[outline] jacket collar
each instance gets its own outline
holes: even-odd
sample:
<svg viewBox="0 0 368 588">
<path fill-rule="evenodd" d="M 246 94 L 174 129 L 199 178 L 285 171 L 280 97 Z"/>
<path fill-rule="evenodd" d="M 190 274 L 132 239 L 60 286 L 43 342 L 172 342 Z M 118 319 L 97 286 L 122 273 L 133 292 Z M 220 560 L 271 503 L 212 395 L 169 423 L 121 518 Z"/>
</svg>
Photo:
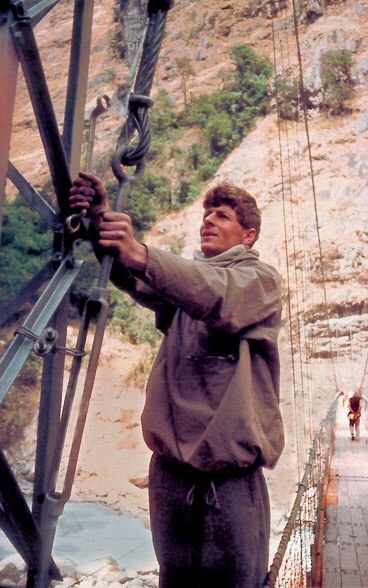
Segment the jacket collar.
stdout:
<svg viewBox="0 0 368 588">
<path fill-rule="evenodd" d="M 245 260 L 258 259 L 259 255 L 258 251 L 251 249 L 247 246 L 240 244 L 234 246 L 227 250 L 215 256 L 209 257 L 205 257 L 203 253 L 199 250 L 195 250 L 193 255 L 195 260 L 205 262 L 211 265 L 218 265 L 224 267 L 232 265 L 235 263 L 240 262 Z"/>
</svg>

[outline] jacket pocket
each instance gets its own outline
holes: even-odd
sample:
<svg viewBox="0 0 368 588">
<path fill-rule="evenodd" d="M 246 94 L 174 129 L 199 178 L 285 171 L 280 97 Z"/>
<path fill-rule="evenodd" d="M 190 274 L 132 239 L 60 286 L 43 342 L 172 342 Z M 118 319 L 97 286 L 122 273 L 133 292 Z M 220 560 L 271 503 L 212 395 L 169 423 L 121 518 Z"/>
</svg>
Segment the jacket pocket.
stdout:
<svg viewBox="0 0 368 588">
<path fill-rule="evenodd" d="M 179 358 L 175 376 L 182 398 L 192 402 L 202 404 L 208 408 L 212 412 L 217 409 L 225 393 L 234 372 L 238 359 L 235 355 L 220 356 L 202 355 L 187 355 Z"/>
</svg>

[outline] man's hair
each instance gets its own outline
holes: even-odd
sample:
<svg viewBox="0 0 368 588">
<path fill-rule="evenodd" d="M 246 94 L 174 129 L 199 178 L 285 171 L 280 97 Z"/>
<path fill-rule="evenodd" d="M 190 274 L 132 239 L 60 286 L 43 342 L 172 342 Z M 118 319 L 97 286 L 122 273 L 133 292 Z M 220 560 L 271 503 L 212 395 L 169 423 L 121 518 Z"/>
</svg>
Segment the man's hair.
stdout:
<svg viewBox="0 0 368 588">
<path fill-rule="evenodd" d="M 212 188 L 204 195 L 203 206 L 206 209 L 213 207 L 217 207 L 223 204 L 230 206 L 234 209 L 239 223 L 245 228 L 253 228 L 257 231 L 255 240 L 257 240 L 260 232 L 261 222 L 261 214 L 254 197 L 249 194 L 246 190 L 238 187 L 231 183 L 226 182 L 218 185 Z"/>
</svg>

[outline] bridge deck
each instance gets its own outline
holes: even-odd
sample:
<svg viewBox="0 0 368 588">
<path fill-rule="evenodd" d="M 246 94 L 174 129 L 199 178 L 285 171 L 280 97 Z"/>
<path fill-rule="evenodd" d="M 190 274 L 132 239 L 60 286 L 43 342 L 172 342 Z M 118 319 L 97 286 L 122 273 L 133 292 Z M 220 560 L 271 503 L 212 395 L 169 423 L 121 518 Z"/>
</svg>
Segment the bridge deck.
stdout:
<svg viewBox="0 0 368 588">
<path fill-rule="evenodd" d="M 347 412 L 346 406 L 340 405 L 338 410 L 334 451 L 332 458 L 326 498 L 326 522 L 324 531 L 323 560 L 323 571 L 322 584 L 323 588 L 368 588 L 368 432 L 362 417 L 360 426 L 361 434 L 359 442 L 351 441 L 348 425 Z"/>
</svg>

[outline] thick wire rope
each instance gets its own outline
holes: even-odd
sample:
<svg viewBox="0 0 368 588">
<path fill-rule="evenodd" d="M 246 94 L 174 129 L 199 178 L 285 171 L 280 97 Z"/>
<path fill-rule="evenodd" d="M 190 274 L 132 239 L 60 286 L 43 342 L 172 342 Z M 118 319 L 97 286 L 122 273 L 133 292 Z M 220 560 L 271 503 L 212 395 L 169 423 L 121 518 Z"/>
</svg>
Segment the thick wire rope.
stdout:
<svg viewBox="0 0 368 588">
<path fill-rule="evenodd" d="M 285 194 L 284 177 L 280 121 L 280 112 L 279 97 L 276 90 L 276 105 L 277 119 L 278 137 L 279 153 L 281 184 L 283 219 L 284 240 L 285 246 L 285 257 L 287 280 L 287 293 L 288 315 L 290 338 L 290 353 L 292 369 L 293 397 L 294 421 L 298 476 L 298 480 L 301 480 L 301 459 L 299 441 L 299 422 L 297 416 L 296 374 L 294 351 L 294 342 L 292 322 L 291 295 L 291 285 L 289 263 L 289 258 L 286 227 Z M 272 16 L 271 23 L 275 75 L 277 78 L 277 70 L 276 49 L 274 20 Z"/>
</svg>

